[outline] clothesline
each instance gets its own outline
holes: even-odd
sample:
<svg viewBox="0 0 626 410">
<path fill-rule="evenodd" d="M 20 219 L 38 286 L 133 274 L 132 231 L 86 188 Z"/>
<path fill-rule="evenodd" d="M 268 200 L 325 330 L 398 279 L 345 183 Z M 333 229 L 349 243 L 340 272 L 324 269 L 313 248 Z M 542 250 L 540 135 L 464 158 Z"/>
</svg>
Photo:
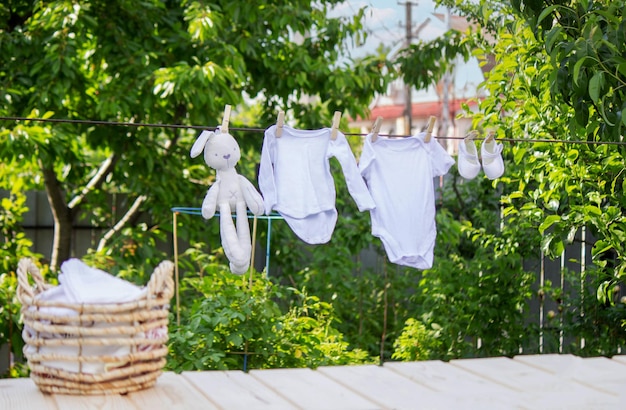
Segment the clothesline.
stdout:
<svg viewBox="0 0 626 410">
<path fill-rule="evenodd" d="M 168 124 L 154 123 L 118 122 L 114 121 L 92 120 L 66 119 L 44 118 L 14 117 L 0 116 L 0 121 L 27 121 L 76 124 L 114 126 L 163 128 L 180 129 L 214 130 L 218 127 L 209 127 L 201 125 Z M 543 138 L 538 139 L 526 138 L 503 138 L 494 138 L 502 142 L 554 143 L 568 144 L 603 145 L 626 145 L 626 141 L 595 141 L 573 140 L 559 140 Z M 229 130 L 243 132 L 265 132 L 266 128 L 229 127 Z M 379 133 L 379 136 L 399 138 L 407 138 L 411 135 L 403 135 Z M 433 138 L 439 139 L 462 140 L 466 137 L 448 137 L 435 135 Z M 358 133 L 344 132 L 343 134 L 347 136 L 365 136 L 369 133 Z M 485 139 L 480 137 L 475 137 L 474 140 L 480 140 Z"/>
</svg>

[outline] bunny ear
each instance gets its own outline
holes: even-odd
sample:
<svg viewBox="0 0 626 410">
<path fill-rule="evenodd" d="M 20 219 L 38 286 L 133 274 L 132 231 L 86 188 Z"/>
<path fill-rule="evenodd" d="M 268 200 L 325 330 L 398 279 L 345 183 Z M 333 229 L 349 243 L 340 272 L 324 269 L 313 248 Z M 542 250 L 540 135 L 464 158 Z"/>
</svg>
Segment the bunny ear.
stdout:
<svg viewBox="0 0 626 410">
<path fill-rule="evenodd" d="M 204 148 L 206 143 L 210 137 L 214 135 L 214 132 L 204 130 L 199 136 L 192 147 L 190 153 L 191 158 L 194 158 L 198 156 L 202 152 Z"/>
</svg>

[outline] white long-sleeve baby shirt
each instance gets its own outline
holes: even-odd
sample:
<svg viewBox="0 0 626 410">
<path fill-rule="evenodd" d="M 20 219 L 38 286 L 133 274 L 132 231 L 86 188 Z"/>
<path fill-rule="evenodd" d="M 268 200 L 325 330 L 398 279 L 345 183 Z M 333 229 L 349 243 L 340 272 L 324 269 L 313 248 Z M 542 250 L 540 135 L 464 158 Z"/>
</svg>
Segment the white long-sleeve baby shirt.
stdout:
<svg viewBox="0 0 626 410">
<path fill-rule="evenodd" d="M 330 170 L 330 158 L 335 157 L 341 166 L 348 190 L 361 212 L 376 207 L 359 171 L 356 161 L 344 134 L 339 131 L 335 140 L 331 140 L 331 128 L 326 128 L 315 130 L 300 130 L 284 125 L 281 137 L 277 137 L 275 124 L 266 130 L 262 150 L 258 182 L 264 201 L 265 211 L 268 215 L 273 209 L 281 214 L 297 236 L 308 244 L 319 244 L 328 242 L 331 238 L 337 220 L 335 183 Z"/>
<path fill-rule="evenodd" d="M 423 269 L 432 268 L 436 232 L 434 183 L 433 178 L 447 173 L 454 160 L 434 138 L 428 143 L 424 142 L 424 132 L 418 135 L 406 138 L 377 138 L 375 142 L 371 142 L 371 135 L 367 137 L 359 163 L 359 167 L 377 207 L 370 211 L 373 235 L 381 239 L 390 261 L 397 264 Z"/>
</svg>

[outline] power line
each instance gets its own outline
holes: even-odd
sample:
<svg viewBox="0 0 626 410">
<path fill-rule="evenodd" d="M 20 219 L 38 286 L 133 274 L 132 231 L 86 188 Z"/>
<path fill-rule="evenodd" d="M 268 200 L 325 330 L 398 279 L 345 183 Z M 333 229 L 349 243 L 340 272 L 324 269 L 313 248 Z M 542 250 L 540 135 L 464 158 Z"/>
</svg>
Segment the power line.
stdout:
<svg viewBox="0 0 626 410">
<path fill-rule="evenodd" d="M 394 33 L 386 26 L 384 21 L 380 20 L 379 23 L 381 27 L 374 29 L 368 29 L 369 32 L 372 33 L 375 31 L 384 30 L 390 35 L 395 38 L 394 39 L 394 41 L 397 40 L 395 37 L 397 37 L 397 33 Z M 371 2 L 365 7 L 369 7 L 369 11 L 372 12 L 375 8 Z M 348 4 L 350 8 L 355 15 L 357 14 L 352 4 L 353 3 L 348 2 Z"/>
<path fill-rule="evenodd" d="M 64 123 L 94 125 L 119 126 L 136 127 L 172 128 L 181 129 L 181 128 L 192 129 L 200 129 L 205 130 L 216 129 L 214 128 L 203 126 L 176 124 L 141 123 L 129 122 L 121 122 L 97 120 L 60 119 L 50 118 L 13 117 L 8 117 L 0 116 L 0 120 L 11 121 L 32 121 L 39 122 Z"/>
<path fill-rule="evenodd" d="M 156 128 L 183 129 L 212 130 L 216 130 L 218 127 L 210 127 L 199 125 L 171 124 L 153 123 L 121 122 L 97 120 L 91 120 L 44 118 L 16 117 L 0 116 L 0 121 L 25 121 L 54 123 L 83 124 L 88 125 L 111 126 L 137 127 Z M 600 145 L 609 145 L 626 146 L 626 141 L 596 141 L 574 140 L 564 140 L 541 138 L 537 139 L 527 138 L 505 138 L 494 138 L 498 141 L 505 142 L 544 143 L 569 144 Z M 243 132 L 255 132 L 264 133 L 267 128 L 229 127 L 229 130 Z M 380 133 L 379 136 L 393 138 L 407 138 L 413 135 L 408 135 L 388 134 Z M 455 137 L 433 136 L 433 138 L 445 140 L 462 140 L 466 137 Z M 360 133 L 344 132 L 343 134 L 347 136 L 367 136 L 369 133 Z M 480 137 L 475 137 L 474 140 L 480 140 L 485 139 Z"/>
</svg>

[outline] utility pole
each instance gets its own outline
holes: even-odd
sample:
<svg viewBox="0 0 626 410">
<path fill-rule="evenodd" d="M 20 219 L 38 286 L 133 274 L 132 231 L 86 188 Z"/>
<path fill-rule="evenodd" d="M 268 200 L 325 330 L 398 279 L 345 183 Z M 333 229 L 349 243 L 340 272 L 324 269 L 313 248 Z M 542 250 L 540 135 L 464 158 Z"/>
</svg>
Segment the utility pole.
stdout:
<svg viewBox="0 0 626 410">
<path fill-rule="evenodd" d="M 408 48 L 412 43 L 413 37 L 418 37 L 420 32 L 428 25 L 431 19 L 429 17 L 422 21 L 416 30 L 413 30 L 412 15 L 412 7 L 418 5 L 418 3 L 407 1 L 406 3 L 398 2 L 397 5 L 405 5 L 406 15 L 406 47 Z M 405 101 L 404 118 L 405 130 L 408 135 L 412 134 L 412 84 L 405 84 Z"/>
<path fill-rule="evenodd" d="M 440 130 L 440 135 L 447 138 L 450 127 L 451 120 L 450 113 L 450 107 L 449 94 L 452 81 L 451 74 L 449 71 L 446 71 L 443 76 L 442 83 L 443 81 L 442 109 L 442 118 Z M 446 8 L 446 12 L 444 17 L 445 28 L 447 32 L 450 28 L 450 16 L 449 9 Z M 446 138 L 445 141 L 446 148 L 448 148 L 448 141 Z"/>
<path fill-rule="evenodd" d="M 412 86 L 405 83 L 405 113 L 404 111 L 405 120 L 406 134 L 411 136 L 412 130 Z M 408 1 L 404 3 L 399 2 L 398 5 L 405 5 L 406 22 L 405 26 L 406 30 L 406 47 L 409 47 L 411 45 L 413 37 L 412 22 L 412 6 L 418 4 Z"/>
</svg>

